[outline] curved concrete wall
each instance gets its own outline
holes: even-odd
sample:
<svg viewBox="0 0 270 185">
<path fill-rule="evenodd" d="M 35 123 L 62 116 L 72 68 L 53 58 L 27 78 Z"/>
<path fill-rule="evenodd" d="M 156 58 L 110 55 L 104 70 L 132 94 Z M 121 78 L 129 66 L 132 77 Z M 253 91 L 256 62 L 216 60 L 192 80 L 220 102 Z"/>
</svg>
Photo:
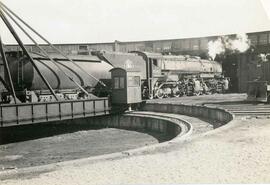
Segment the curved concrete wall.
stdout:
<svg viewBox="0 0 270 185">
<path fill-rule="evenodd" d="M 108 127 L 126 129 L 130 130 L 145 131 L 150 131 L 162 133 L 167 135 L 171 139 L 175 137 L 185 130 L 192 130 L 191 125 L 183 120 L 175 120 L 171 118 L 157 115 L 146 115 L 141 112 L 137 112 L 135 113 L 126 113 L 121 115 L 115 114 L 104 116 L 94 117 L 86 119 L 71 120 L 72 123 L 83 124 L 88 124 L 99 127 Z M 234 118 L 232 114 L 225 110 L 218 108 L 213 108 L 204 106 L 196 105 L 173 104 L 151 103 L 146 103 L 142 108 L 142 110 L 147 111 L 180 114 L 195 117 L 203 118 L 218 122 L 214 126 L 214 128 L 219 127 L 229 122 Z"/>
<path fill-rule="evenodd" d="M 224 109 L 207 107 L 206 106 L 194 105 L 174 104 L 170 104 L 152 103 L 146 103 L 142 108 L 143 110 L 148 111 L 159 112 L 168 113 L 172 113 L 181 114 L 194 117 L 198 117 L 220 122 L 221 124 L 220 126 L 225 124 L 232 120 L 234 118 L 232 114 L 225 110 Z"/>
<path fill-rule="evenodd" d="M 162 115 L 151 115 L 151 113 L 145 114 L 142 112 L 136 112 L 134 113 L 127 113 L 119 115 L 117 114 L 80 119 L 69 120 L 61 121 L 67 124 L 75 124 L 90 125 L 94 127 L 108 127 L 124 129 L 142 131 L 151 131 L 161 133 L 167 135 L 169 139 L 171 139 L 177 136 L 187 132 L 192 132 L 192 125 L 186 121 Z M 151 103 L 147 103 L 141 108 L 146 111 L 179 114 L 195 117 L 204 118 L 212 120 L 217 121 L 214 126 L 216 128 L 223 125 L 227 123 L 233 119 L 233 115 L 225 110 L 217 108 L 212 108 L 204 106 L 195 105 L 173 104 Z"/>
<path fill-rule="evenodd" d="M 161 133 L 167 135 L 171 139 L 175 137 L 181 133 L 182 132 L 186 132 L 190 130 L 191 128 L 190 124 L 182 120 L 176 120 L 178 121 L 168 118 L 170 117 L 164 117 L 153 115 L 149 115 L 141 114 L 139 112 L 135 113 L 127 113 L 120 115 L 112 115 L 92 118 L 84 121 L 88 121 L 86 122 L 94 126 L 99 126 L 117 128 L 132 130 L 143 131 L 149 131 Z"/>
</svg>

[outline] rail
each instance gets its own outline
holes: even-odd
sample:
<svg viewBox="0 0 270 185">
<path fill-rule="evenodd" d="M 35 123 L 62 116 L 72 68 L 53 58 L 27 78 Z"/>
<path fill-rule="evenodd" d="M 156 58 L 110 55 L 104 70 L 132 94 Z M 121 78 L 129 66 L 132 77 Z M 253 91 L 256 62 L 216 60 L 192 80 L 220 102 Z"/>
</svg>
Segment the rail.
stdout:
<svg viewBox="0 0 270 185">
<path fill-rule="evenodd" d="M 72 100 L 52 102 L 25 103 L 13 104 L 6 104 L 0 105 L 0 123 L 1 127 L 19 125 L 45 122 L 66 120 L 80 118 L 97 116 L 109 114 L 111 109 L 108 98 L 99 98 L 95 99 L 77 100 Z"/>
</svg>

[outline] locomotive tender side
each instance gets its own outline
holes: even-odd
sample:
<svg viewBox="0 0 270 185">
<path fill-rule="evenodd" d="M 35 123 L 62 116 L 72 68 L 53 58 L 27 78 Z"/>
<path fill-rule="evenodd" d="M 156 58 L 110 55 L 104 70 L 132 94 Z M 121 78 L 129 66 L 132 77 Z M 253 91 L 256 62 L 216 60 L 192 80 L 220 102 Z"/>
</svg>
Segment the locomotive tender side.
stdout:
<svg viewBox="0 0 270 185">
<path fill-rule="evenodd" d="M 74 79 L 73 80 L 81 86 L 85 88 L 90 93 L 92 92 L 93 88 L 95 88 L 98 82 L 95 78 L 90 78 L 87 74 L 83 72 L 76 66 L 69 61 L 65 60 L 59 56 L 50 56 L 58 63 L 61 68 L 61 70 L 47 58 L 39 55 L 32 54 L 35 63 L 38 67 L 41 72 L 45 77 L 52 87 L 58 94 L 62 99 L 78 99 L 81 92 L 77 85 L 70 80 L 69 77 Z M 52 97 L 46 86 L 28 59 L 19 53 L 17 52 L 12 52 L 6 55 L 9 62 L 9 66 L 11 70 L 12 79 L 16 93 L 20 101 L 24 102 L 28 101 L 32 102 L 41 101 L 53 101 Z M 73 56 L 74 62 L 81 67 L 87 72 L 91 74 L 99 80 L 103 80 L 110 79 L 110 75 L 109 70 L 112 69 L 112 66 L 106 62 L 102 61 L 94 56 Z M 6 74 L 4 78 L 8 78 Z M 65 72 L 68 76 L 64 75 Z M 33 97 L 36 95 L 38 97 Z"/>
</svg>

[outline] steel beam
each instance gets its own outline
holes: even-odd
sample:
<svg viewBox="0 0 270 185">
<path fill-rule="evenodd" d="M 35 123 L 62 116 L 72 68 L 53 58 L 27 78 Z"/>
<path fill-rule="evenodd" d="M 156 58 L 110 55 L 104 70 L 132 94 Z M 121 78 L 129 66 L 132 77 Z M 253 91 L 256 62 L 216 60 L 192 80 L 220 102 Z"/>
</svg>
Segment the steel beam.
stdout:
<svg viewBox="0 0 270 185">
<path fill-rule="evenodd" d="M 103 86 L 106 87 L 106 84 L 105 84 L 94 76 L 90 74 L 77 64 L 70 58 L 60 50 L 57 48 L 52 44 L 45 38 L 34 29 L 28 24 L 23 20 L 16 14 L 11 10 L 3 3 L 0 0 L 0 7 L 2 7 L 2 9 L 6 9 L 8 11 L 19 20 L 27 27 L 32 31 L 38 36 L 52 48 L 54 49 L 60 54 L 64 57 L 71 62 L 72 62 L 72 64 L 79 68 L 79 69 L 85 73 L 90 77 L 94 79 L 98 82 Z"/>
<path fill-rule="evenodd" d="M 63 74 L 77 86 L 88 96 L 89 96 L 89 93 L 78 83 L 59 66 L 58 62 L 57 62 L 51 57 L 49 55 L 35 40 L 34 38 L 29 35 L 31 34 L 28 34 L 26 30 L 14 19 L 5 9 L 2 9 L 2 10 L 23 32 L 35 45 L 45 56 L 49 58 L 52 63 L 60 70 Z M 1 3 L 0 5 L 1 7 Z"/>
<path fill-rule="evenodd" d="M 6 17 L 3 12 L 0 6 L 0 14 L 1 18 L 4 22 L 15 39 L 19 45 L 22 49 L 24 53 L 30 60 L 30 61 L 37 72 L 42 79 L 44 83 L 45 83 L 47 87 L 50 91 L 53 96 L 54 96 L 56 100 L 59 100 L 57 96 L 52 88 L 46 79 L 42 74 L 35 63 L 33 59 L 25 47 L 23 43 L 14 29 L 12 25 L 11 25 Z"/>
<path fill-rule="evenodd" d="M 7 72 L 9 85 L 9 90 L 11 90 L 12 95 L 14 99 L 15 105 L 17 102 L 17 100 L 14 88 L 14 86 L 11 75 L 7 59 L 6 58 L 6 57 L 2 41 L 1 36 L 0 37 L 0 51 L 2 58 L 5 70 Z"/>
</svg>

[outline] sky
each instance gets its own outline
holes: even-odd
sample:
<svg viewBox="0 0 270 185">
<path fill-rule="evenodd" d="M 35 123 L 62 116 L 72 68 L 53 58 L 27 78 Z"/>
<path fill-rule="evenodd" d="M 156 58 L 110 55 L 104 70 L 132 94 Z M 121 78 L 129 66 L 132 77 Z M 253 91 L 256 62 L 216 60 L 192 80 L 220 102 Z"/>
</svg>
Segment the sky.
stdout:
<svg viewBox="0 0 270 185">
<path fill-rule="evenodd" d="M 270 30 L 270 0 L 1 0 L 5 4 L 45 37 L 53 43 L 81 43 L 112 42 L 116 40 L 123 41 L 130 41 L 153 40 L 184 38 L 239 33 L 243 33 Z M 11 44 L 15 42 L 5 28 L 1 21 L 0 26 L 0 32 L 2 39 L 7 44 Z M 18 30 L 18 32 L 23 39 L 24 43 L 32 43 L 21 34 Z"/>
</svg>

